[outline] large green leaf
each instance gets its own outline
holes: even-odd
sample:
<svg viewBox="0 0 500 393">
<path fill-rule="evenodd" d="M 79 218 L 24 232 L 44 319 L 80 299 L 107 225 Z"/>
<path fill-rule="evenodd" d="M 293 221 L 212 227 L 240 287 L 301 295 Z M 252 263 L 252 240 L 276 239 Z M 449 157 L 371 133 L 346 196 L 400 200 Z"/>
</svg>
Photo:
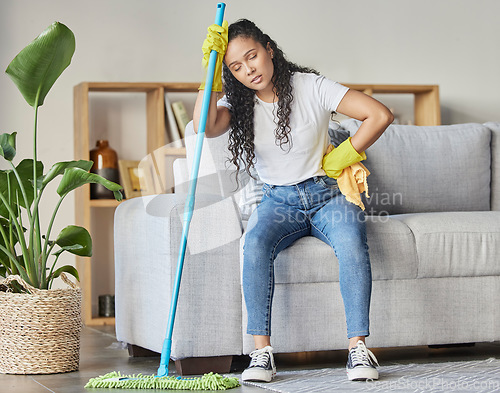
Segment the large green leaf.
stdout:
<svg viewBox="0 0 500 393">
<path fill-rule="evenodd" d="M 22 183 L 27 193 L 30 204 L 33 200 L 33 159 L 24 159 L 17 165 L 16 169 L 18 173 Z M 42 161 L 37 161 L 36 170 L 37 174 L 42 176 L 44 168 Z M 10 175 L 14 177 L 16 187 L 20 187 L 19 186 L 17 179 L 13 173 Z M 22 207 L 26 207 L 23 203 Z"/>
<path fill-rule="evenodd" d="M 76 255 L 89 257 L 92 256 L 92 241 L 91 237 L 89 233 L 85 228 L 73 225 L 71 225 L 64 228 L 60 233 L 55 242 L 62 248 L 56 253 L 58 254 L 63 251 L 67 251 Z"/>
<path fill-rule="evenodd" d="M 16 202 L 18 199 L 20 205 L 25 208 L 29 208 L 33 202 L 34 197 L 33 184 L 33 160 L 29 159 L 25 159 L 19 163 L 16 169 L 18 173 L 25 190 L 28 202 L 28 206 L 26 206 L 18 181 L 12 169 L 10 170 L 0 171 L 0 192 L 4 195 L 6 199 L 11 201 L 11 206 L 15 212 L 17 211 Z M 8 212 L 4 205 L 0 201 L 0 216 L 9 217 Z M 43 163 L 37 160 L 37 173 L 43 173 Z M 10 183 L 10 197 L 8 192 L 9 188 Z"/>
<path fill-rule="evenodd" d="M 44 178 L 43 177 L 42 187 L 44 187 L 52 180 L 58 175 L 62 175 L 67 168 L 75 167 L 80 168 L 88 172 L 91 168 L 93 164 L 92 161 L 81 160 L 75 161 L 61 162 L 54 164 Z"/>
<path fill-rule="evenodd" d="M 1 135 L 0 136 L 0 155 L 4 157 L 7 161 L 12 161 L 16 154 L 16 132 L 15 132 L 11 134 L 9 134 L 5 133 Z"/>
<path fill-rule="evenodd" d="M 122 201 L 122 195 L 119 191 L 123 188 L 119 184 L 112 182 L 96 174 L 90 173 L 80 168 L 73 167 L 71 168 L 67 168 L 64 173 L 56 193 L 62 196 L 79 187 L 89 183 L 95 183 L 100 184 L 107 188 L 108 190 L 113 191 L 115 197 L 118 201 Z"/>
<path fill-rule="evenodd" d="M 71 30 L 63 24 L 58 22 L 54 22 L 16 56 L 9 65 L 6 72 L 14 82 L 29 105 L 33 107 L 37 106 L 37 95 L 38 97 L 38 106 L 42 105 L 47 94 L 55 82 L 61 74 L 69 65 L 75 49 L 75 38 Z"/>
<path fill-rule="evenodd" d="M 74 267 L 69 265 L 65 265 L 58 269 L 53 272 L 50 278 L 50 281 L 58 277 L 64 272 L 72 275 L 79 281 L 79 277 L 78 272 Z"/>
</svg>

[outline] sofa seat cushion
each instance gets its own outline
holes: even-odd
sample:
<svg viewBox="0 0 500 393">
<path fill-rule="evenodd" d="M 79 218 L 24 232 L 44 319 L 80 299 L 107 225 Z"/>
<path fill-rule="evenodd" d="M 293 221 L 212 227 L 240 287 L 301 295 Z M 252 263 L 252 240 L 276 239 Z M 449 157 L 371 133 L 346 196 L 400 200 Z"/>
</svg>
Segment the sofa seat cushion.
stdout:
<svg viewBox="0 0 500 393">
<path fill-rule="evenodd" d="M 390 216 L 367 216 L 367 233 L 373 280 L 413 279 L 417 277 L 417 271 L 418 265 L 417 252 L 413 234 L 405 223 Z"/>
<path fill-rule="evenodd" d="M 484 212 L 444 212 L 400 215 L 392 217 L 406 224 L 414 234 L 418 258 L 418 278 L 445 277 L 466 277 L 500 275 L 500 260 L 497 255 L 500 247 L 500 212 L 494 211 L 486 211 Z"/>
<path fill-rule="evenodd" d="M 367 235 L 373 276 L 373 280 L 400 279 L 412 279 L 417 277 L 417 263 L 415 243 L 412 233 L 405 223 L 388 217 L 367 216 Z M 334 282 L 339 282 L 338 261 L 332 248 L 321 240 L 311 236 L 307 236 L 297 241 L 278 255 L 275 262 L 275 284 L 282 284 Z M 244 243 L 244 235 L 241 240 L 241 247 Z"/>
</svg>

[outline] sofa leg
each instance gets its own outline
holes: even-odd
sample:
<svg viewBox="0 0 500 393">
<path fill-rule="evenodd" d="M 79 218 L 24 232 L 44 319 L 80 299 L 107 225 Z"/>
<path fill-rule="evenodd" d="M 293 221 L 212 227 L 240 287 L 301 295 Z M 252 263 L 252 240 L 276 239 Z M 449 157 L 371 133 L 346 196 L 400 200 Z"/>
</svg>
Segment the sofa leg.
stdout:
<svg viewBox="0 0 500 393">
<path fill-rule="evenodd" d="M 431 349 L 439 349 L 456 348 L 469 347 L 473 347 L 475 346 L 475 342 L 470 342 L 472 343 L 463 343 L 449 344 L 445 344 L 429 345 L 427 346 Z"/>
<path fill-rule="evenodd" d="M 160 356 L 160 354 L 156 352 L 147 349 L 136 345 L 131 344 L 127 344 L 129 356 L 132 357 L 156 357 Z"/>
<path fill-rule="evenodd" d="M 230 373 L 233 356 L 215 356 L 213 357 L 196 357 L 181 359 L 175 361 L 176 371 L 178 375 L 200 375 L 211 372 L 218 373 Z M 160 357 L 161 354 L 133 344 L 127 344 L 129 355 L 131 357 Z"/>
<path fill-rule="evenodd" d="M 180 359 L 175 361 L 176 371 L 178 375 L 200 375 L 211 372 L 218 373 L 229 373 L 230 371 L 232 360 L 232 356 L 219 356 L 217 357 L 197 357 Z"/>
</svg>

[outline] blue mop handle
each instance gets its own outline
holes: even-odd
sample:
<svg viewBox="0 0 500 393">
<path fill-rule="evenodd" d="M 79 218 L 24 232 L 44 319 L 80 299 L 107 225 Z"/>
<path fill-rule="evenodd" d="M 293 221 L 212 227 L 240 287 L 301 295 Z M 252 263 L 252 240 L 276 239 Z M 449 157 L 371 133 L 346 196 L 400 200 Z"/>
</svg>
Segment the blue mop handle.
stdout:
<svg viewBox="0 0 500 393">
<path fill-rule="evenodd" d="M 168 364 L 170 357 L 172 342 L 172 336 L 182 274 L 186 250 L 188 233 L 191 220 L 193 214 L 197 182 L 202 150 L 205 131 L 209 108 L 215 69 L 218 53 L 213 49 L 210 54 L 199 123 L 194 156 L 187 198 L 185 204 L 182 235 L 178 258 L 177 268 L 172 297 L 166 336 L 162 350 L 160 364 L 157 375 L 159 377 L 168 375 Z M 225 3 L 218 3 L 215 23 L 222 26 L 225 8 Z"/>
</svg>

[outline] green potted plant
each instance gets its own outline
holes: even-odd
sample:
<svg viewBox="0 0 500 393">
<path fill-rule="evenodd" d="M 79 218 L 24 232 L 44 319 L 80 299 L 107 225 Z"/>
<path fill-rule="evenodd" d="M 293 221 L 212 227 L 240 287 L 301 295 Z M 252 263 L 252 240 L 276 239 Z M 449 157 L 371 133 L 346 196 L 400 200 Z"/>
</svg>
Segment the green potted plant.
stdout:
<svg viewBox="0 0 500 393">
<path fill-rule="evenodd" d="M 71 30 L 59 22 L 54 22 L 16 56 L 5 71 L 16 85 L 28 104 L 34 108 L 33 149 L 33 157 L 23 159 L 16 165 L 14 161 L 16 157 L 16 132 L 0 134 L 0 155 L 8 164 L 10 169 L 0 170 L 0 277 L 5 278 L 0 288 L 0 295 L 5 296 L 9 294 L 18 297 L 18 307 L 27 301 L 22 296 L 31 295 L 41 296 L 45 292 L 50 292 L 52 283 L 64 273 L 70 274 L 78 280 L 78 271 L 71 265 L 57 267 L 58 257 L 65 251 L 80 256 L 92 256 L 92 242 L 90 234 L 85 228 L 73 225 L 66 226 L 57 236 L 53 237 L 52 230 L 55 219 L 62 202 L 69 193 L 79 187 L 89 183 L 98 183 L 113 191 L 115 198 L 121 200 L 121 186 L 89 171 L 93 163 L 85 160 L 60 162 L 56 163 L 44 174 L 44 164 L 37 159 L 37 122 L 38 108 L 43 104 L 47 94 L 60 75 L 70 64 L 75 48 L 75 37 Z M 46 230 L 42 231 L 39 212 L 40 201 L 49 183 L 55 181 L 59 179 L 57 190 L 59 199 L 55 206 Z M 19 323 L 8 316 L 0 317 L 0 325 L 6 318 L 13 323 Z M 6 372 L 2 365 L 2 354 L 0 349 L 0 372 Z M 10 348 L 5 355 L 11 358 L 15 356 Z M 0 299 L 1 307 L 5 306 L 4 299 Z M 0 309 L 0 316 L 7 311 Z M 12 331 L 11 326 L 5 331 Z M 81 325 L 79 318 L 77 324 Z"/>
</svg>

